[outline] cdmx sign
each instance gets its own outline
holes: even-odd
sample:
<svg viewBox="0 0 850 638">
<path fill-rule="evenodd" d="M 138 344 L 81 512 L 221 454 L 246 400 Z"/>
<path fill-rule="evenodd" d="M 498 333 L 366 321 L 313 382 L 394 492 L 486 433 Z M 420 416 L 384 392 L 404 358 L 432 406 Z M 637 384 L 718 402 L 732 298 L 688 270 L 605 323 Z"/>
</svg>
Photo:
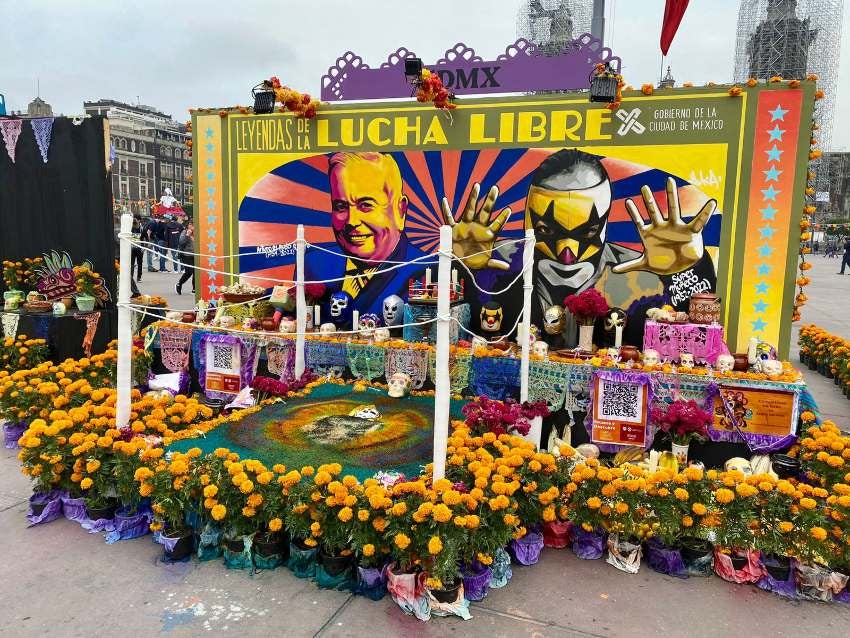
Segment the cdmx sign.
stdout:
<svg viewBox="0 0 850 638">
<path fill-rule="evenodd" d="M 619 71 L 621 61 L 600 41 L 587 33 L 568 43 L 558 55 L 545 55 L 533 44 L 522 38 L 507 47 L 504 53 L 489 61 L 476 54 L 473 49 L 459 42 L 432 65 L 424 61 L 425 67 L 438 74 L 445 86 L 457 95 L 497 93 L 522 93 L 538 91 L 560 91 L 586 89 L 595 66 L 600 63 L 607 64 L 615 71 Z M 412 88 L 404 74 L 404 60 L 418 56 L 403 46 L 388 56 L 388 60 L 376 68 L 369 67 L 361 57 L 350 51 L 341 56 L 322 78 L 321 97 L 322 101 L 362 100 L 410 97 Z"/>
</svg>

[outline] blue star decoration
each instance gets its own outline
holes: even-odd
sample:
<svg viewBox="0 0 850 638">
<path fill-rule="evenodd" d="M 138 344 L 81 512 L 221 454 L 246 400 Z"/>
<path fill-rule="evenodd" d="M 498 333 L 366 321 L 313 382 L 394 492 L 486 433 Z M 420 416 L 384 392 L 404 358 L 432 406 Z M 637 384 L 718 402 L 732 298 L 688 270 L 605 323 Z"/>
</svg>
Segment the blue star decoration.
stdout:
<svg viewBox="0 0 850 638">
<path fill-rule="evenodd" d="M 763 245 L 759 247 L 759 257 L 767 258 L 771 256 L 774 249 L 767 245 Z"/>
<path fill-rule="evenodd" d="M 212 138 L 214 135 L 213 129 L 209 127 L 205 130 L 205 134 L 206 138 Z"/>
<path fill-rule="evenodd" d="M 776 214 L 779 211 L 770 204 L 769 204 L 764 208 L 760 210 L 764 219 L 770 221 L 774 220 Z"/>
<path fill-rule="evenodd" d="M 215 148 L 213 144 L 211 143 L 207 143 L 205 147 L 205 148 L 208 152 L 212 152 L 214 149 Z M 781 137 L 780 140 L 781 142 Z"/>
<path fill-rule="evenodd" d="M 208 258 L 208 264 L 211 266 L 216 265 L 218 260 L 218 257 L 212 256 Z"/>
<path fill-rule="evenodd" d="M 207 243 L 207 248 L 210 253 L 215 253 L 217 249 L 217 243 L 211 242 Z"/>
<path fill-rule="evenodd" d="M 770 274 L 771 268 L 769 265 L 765 264 L 760 264 L 757 270 L 758 274 L 758 276 L 762 277 L 766 277 Z"/>
<path fill-rule="evenodd" d="M 781 154 L 785 151 L 779 150 L 775 145 L 770 149 L 766 151 L 768 157 L 768 161 L 781 161 Z"/>
<path fill-rule="evenodd" d="M 211 186 L 206 189 L 208 195 L 211 196 L 215 193 L 215 188 Z"/>
<path fill-rule="evenodd" d="M 211 199 L 207 201 L 207 206 L 209 210 L 214 210 L 215 208 L 215 201 Z"/>
<path fill-rule="evenodd" d="M 776 108 L 772 111 L 768 111 L 771 116 L 771 121 L 775 121 L 777 120 L 784 121 L 784 115 L 788 113 L 790 109 L 782 109 L 781 105 L 777 104 Z"/>
<path fill-rule="evenodd" d="M 209 293 L 214 295 L 218 288 L 217 285 L 211 283 L 211 284 L 208 285 Z"/>
<path fill-rule="evenodd" d="M 774 228 L 766 225 L 759 228 L 759 233 L 760 231 L 761 238 L 768 240 L 772 238 L 775 232 Z"/>
<path fill-rule="evenodd" d="M 760 318 L 755 319 L 757 320 L 751 321 L 753 332 L 761 332 L 765 330 L 767 324 Z"/>
<path fill-rule="evenodd" d="M 217 231 L 215 228 L 209 228 L 207 232 L 208 238 L 212 239 L 216 237 Z"/>
<path fill-rule="evenodd" d="M 208 172 L 207 175 L 206 174 L 208 180 L 213 180 L 215 177 L 215 173 L 213 172 Z"/>
<path fill-rule="evenodd" d="M 758 285 L 757 283 L 755 287 L 757 294 L 761 294 L 764 295 L 768 294 L 769 286 L 766 282 L 760 282 Z"/>
<path fill-rule="evenodd" d="M 759 301 L 753 304 L 754 310 L 757 313 L 766 313 L 768 306 L 763 300 L 759 300 Z"/>
<path fill-rule="evenodd" d="M 775 166 L 771 166 L 771 168 L 766 171 L 761 171 L 764 173 L 766 182 L 774 181 L 778 181 L 779 176 L 781 175 L 783 171 L 777 170 Z"/>
<path fill-rule="evenodd" d="M 761 191 L 763 195 L 763 199 L 768 200 L 775 200 L 777 195 L 782 192 L 777 190 L 771 185 L 766 189 L 762 189 Z"/>
<path fill-rule="evenodd" d="M 215 215 L 207 215 L 207 223 L 210 225 L 214 224 L 217 218 Z"/>
<path fill-rule="evenodd" d="M 774 128 L 766 131 L 769 135 L 769 141 L 782 141 L 782 137 L 785 131 L 785 130 L 779 128 L 777 123 Z"/>
<path fill-rule="evenodd" d="M 206 159 L 206 163 L 208 167 L 212 168 L 214 165 L 214 159 L 210 157 Z"/>
</svg>

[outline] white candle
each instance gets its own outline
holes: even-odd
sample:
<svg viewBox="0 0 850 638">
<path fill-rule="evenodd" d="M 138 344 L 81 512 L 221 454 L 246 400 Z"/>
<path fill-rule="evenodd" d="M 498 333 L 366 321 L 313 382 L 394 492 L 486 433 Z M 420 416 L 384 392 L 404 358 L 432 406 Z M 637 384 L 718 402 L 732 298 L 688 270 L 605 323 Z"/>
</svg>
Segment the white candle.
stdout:
<svg viewBox="0 0 850 638">
<path fill-rule="evenodd" d="M 432 282 L 431 277 L 431 270 L 430 268 L 426 268 L 425 274 L 426 288 L 430 288 Z"/>
<path fill-rule="evenodd" d="M 352 320 L 352 330 L 357 331 L 359 323 L 359 311 L 355 309 L 354 311 L 353 309 Z"/>
<path fill-rule="evenodd" d="M 321 325 L 320 314 L 320 305 L 313 305 L 313 325 L 317 328 Z"/>
<path fill-rule="evenodd" d="M 619 349 L 622 344 L 623 326 L 615 326 L 615 347 Z"/>
<path fill-rule="evenodd" d="M 458 278 L 457 269 L 452 269 L 451 274 L 451 279 L 453 287 L 457 286 L 458 280 Z"/>
<path fill-rule="evenodd" d="M 757 347 L 760 340 L 756 337 L 750 337 L 748 345 L 748 361 L 750 365 L 756 364 L 757 359 Z"/>
</svg>

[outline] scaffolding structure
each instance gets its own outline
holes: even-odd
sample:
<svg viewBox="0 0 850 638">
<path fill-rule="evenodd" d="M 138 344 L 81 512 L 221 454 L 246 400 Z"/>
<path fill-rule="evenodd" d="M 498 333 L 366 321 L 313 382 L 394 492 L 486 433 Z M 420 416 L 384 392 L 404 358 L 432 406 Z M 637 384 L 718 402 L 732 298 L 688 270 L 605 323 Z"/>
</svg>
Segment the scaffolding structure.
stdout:
<svg viewBox="0 0 850 638">
<path fill-rule="evenodd" d="M 517 18 L 517 36 L 523 38 L 536 45 L 538 49 L 548 55 L 556 55 L 564 50 L 568 43 L 584 33 L 590 33 L 592 26 L 592 0 L 523 0 L 520 5 Z"/>
<path fill-rule="evenodd" d="M 825 98 L 816 103 L 815 120 L 820 129 L 815 133 L 820 148 L 826 151 L 831 150 L 831 137 L 836 96 L 843 10 L 843 0 L 741 0 L 738 18 L 734 78 L 736 82 L 743 82 L 752 77 L 764 81 L 774 76 L 780 76 L 786 79 L 803 79 L 812 72 L 818 76 L 818 85 L 825 93 Z M 815 189 L 820 192 L 828 191 L 828 171 L 815 166 L 816 174 Z"/>
</svg>

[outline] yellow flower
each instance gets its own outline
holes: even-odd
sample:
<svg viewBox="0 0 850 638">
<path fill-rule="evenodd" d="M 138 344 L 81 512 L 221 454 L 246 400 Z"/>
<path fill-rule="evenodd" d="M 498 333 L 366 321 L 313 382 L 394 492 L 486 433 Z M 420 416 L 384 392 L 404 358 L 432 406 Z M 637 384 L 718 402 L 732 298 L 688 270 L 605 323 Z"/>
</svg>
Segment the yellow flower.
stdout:
<svg viewBox="0 0 850 638">
<path fill-rule="evenodd" d="M 735 496 L 734 492 L 725 488 L 721 488 L 716 491 L 715 496 L 718 503 L 723 504 L 727 504 L 734 500 Z"/>
<path fill-rule="evenodd" d="M 84 477 L 80 483 L 80 487 L 84 490 L 88 490 L 93 484 L 93 482 L 91 478 L 87 477 Z"/>
<path fill-rule="evenodd" d="M 676 488 L 674 491 L 675 498 L 681 501 L 686 501 L 689 499 L 689 495 L 688 491 L 682 488 Z"/>
<path fill-rule="evenodd" d="M 394 544 L 401 550 L 406 549 L 409 545 L 411 541 L 407 535 L 403 533 L 397 533 L 394 538 Z"/>
<path fill-rule="evenodd" d="M 705 505 L 701 503 L 694 503 L 691 508 L 694 513 L 700 516 L 704 516 L 708 510 Z"/>
<path fill-rule="evenodd" d="M 281 519 L 276 517 L 271 519 L 268 523 L 268 527 L 269 531 L 273 532 L 277 532 L 281 530 L 283 524 Z"/>
<path fill-rule="evenodd" d="M 211 511 L 211 515 L 214 520 L 219 521 L 223 520 L 226 515 L 227 511 L 226 506 L 219 504 L 214 506 Z"/>
<path fill-rule="evenodd" d="M 407 506 L 405 502 L 400 501 L 394 504 L 392 508 L 392 514 L 395 516 L 400 516 L 404 515 L 407 511 Z"/>
<path fill-rule="evenodd" d="M 814 539 L 818 541 L 824 541 L 827 537 L 827 532 L 824 528 L 817 526 L 811 528 L 810 534 Z"/>
<path fill-rule="evenodd" d="M 368 521 L 370 516 L 370 514 L 369 510 L 365 509 L 359 509 L 357 513 L 357 517 L 359 521 L 364 522 Z"/>
<path fill-rule="evenodd" d="M 239 486 L 240 491 L 244 494 L 250 494 L 253 490 L 253 483 L 249 480 L 244 480 Z"/>
<path fill-rule="evenodd" d="M 375 546 L 372 544 L 365 544 L 362 548 L 362 552 L 363 556 L 368 557 L 372 557 L 375 553 Z"/>
<path fill-rule="evenodd" d="M 441 539 L 437 536 L 432 536 L 428 543 L 428 550 L 431 555 L 435 555 L 440 553 L 443 548 L 443 544 Z"/>
<path fill-rule="evenodd" d="M 353 512 L 351 508 L 346 506 L 344 507 L 338 512 L 337 517 L 343 522 L 349 522 L 353 516 Z"/>
<path fill-rule="evenodd" d="M 792 523 L 788 521 L 780 521 L 779 526 L 780 530 L 785 533 L 792 531 L 793 527 Z"/>
<path fill-rule="evenodd" d="M 214 498 L 218 493 L 218 488 L 215 484 L 210 484 L 205 487 L 203 491 L 204 496 L 208 498 Z"/>
<path fill-rule="evenodd" d="M 263 498 L 261 494 L 257 493 L 251 493 L 247 499 L 247 503 L 250 507 L 255 508 L 259 506 L 263 503 Z"/>
<path fill-rule="evenodd" d="M 799 503 L 800 507 L 805 509 L 810 510 L 814 509 L 817 505 L 816 500 L 806 497 L 800 499 Z"/>
<path fill-rule="evenodd" d="M 87 462 L 86 466 L 86 470 L 88 473 L 92 473 L 98 470 L 101 466 L 101 462 L 96 459 L 92 459 Z"/>
<path fill-rule="evenodd" d="M 146 497 L 151 495 L 153 491 L 153 487 L 151 483 L 142 482 L 139 488 L 139 493 L 142 497 Z"/>
<path fill-rule="evenodd" d="M 599 509 L 601 505 L 601 500 L 597 497 L 593 496 L 593 497 L 588 498 L 586 502 L 587 506 L 591 509 Z"/>
<path fill-rule="evenodd" d="M 432 515 L 435 520 L 442 523 L 448 522 L 452 517 L 452 512 L 450 508 L 442 503 L 440 503 L 433 507 Z"/>
</svg>

